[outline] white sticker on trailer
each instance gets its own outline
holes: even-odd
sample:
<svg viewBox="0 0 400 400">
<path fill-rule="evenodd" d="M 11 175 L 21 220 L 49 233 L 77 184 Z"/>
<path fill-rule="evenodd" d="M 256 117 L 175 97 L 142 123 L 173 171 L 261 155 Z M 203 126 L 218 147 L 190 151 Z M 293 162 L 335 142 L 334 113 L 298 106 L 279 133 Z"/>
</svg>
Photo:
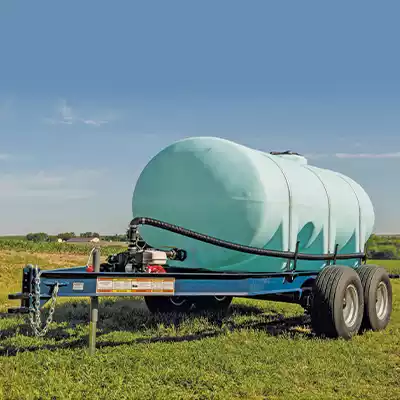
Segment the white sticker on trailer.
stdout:
<svg viewBox="0 0 400 400">
<path fill-rule="evenodd" d="M 97 283 L 97 291 L 108 291 L 113 289 L 113 281 L 111 280 L 99 280 L 98 278 Z"/>
<path fill-rule="evenodd" d="M 175 278 L 130 278 L 132 279 L 124 278 L 97 278 L 96 293 L 134 293 L 138 295 L 145 295 L 155 293 L 160 294 L 158 293 L 174 294 L 175 284 Z"/>
<path fill-rule="evenodd" d="M 82 291 L 84 288 L 84 283 L 82 282 L 73 282 L 73 287 L 72 287 L 74 291 Z"/>
<path fill-rule="evenodd" d="M 131 289 L 134 290 L 151 290 L 152 288 L 152 282 L 144 281 L 140 281 L 132 280 L 131 283 Z"/>
<path fill-rule="evenodd" d="M 130 281 L 114 281 L 113 284 L 113 290 L 128 290 L 132 289 L 132 285 Z"/>
</svg>

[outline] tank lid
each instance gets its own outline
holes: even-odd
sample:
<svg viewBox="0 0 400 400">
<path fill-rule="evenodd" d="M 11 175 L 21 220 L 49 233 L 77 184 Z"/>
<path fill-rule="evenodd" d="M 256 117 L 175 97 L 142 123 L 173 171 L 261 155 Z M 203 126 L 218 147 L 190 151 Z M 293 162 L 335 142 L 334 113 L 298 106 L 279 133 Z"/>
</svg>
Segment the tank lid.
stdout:
<svg viewBox="0 0 400 400">
<path fill-rule="evenodd" d="M 279 152 L 273 151 L 269 153 L 272 155 L 294 155 L 301 156 L 301 154 L 288 150 L 283 152 Z"/>
<path fill-rule="evenodd" d="M 284 151 L 286 152 L 270 152 L 270 154 L 282 158 L 296 162 L 302 165 L 304 165 L 308 164 L 308 162 L 306 158 L 298 153 L 289 151 Z"/>
</svg>

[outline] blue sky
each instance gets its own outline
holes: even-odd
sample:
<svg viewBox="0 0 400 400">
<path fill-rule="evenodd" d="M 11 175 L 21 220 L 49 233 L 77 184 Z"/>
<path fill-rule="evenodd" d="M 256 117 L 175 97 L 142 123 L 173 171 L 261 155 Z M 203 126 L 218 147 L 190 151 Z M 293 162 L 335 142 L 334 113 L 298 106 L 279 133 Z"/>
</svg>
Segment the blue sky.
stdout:
<svg viewBox="0 0 400 400">
<path fill-rule="evenodd" d="M 124 232 L 131 217 L 130 203 L 133 187 L 142 167 L 163 147 L 180 138 L 201 135 L 224 137 L 264 151 L 291 149 L 307 155 L 311 164 L 340 171 L 358 181 L 370 195 L 375 207 L 377 232 L 400 232 L 400 220 L 398 172 L 400 168 L 400 54 L 398 50 L 400 3 L 393 1 L 374 2 L 268 1 L 106 1 L 30 2 L 14 0 L 0 3 L 0 234 L 17 234 L 32 231 L 58 232 L 95 230 L 104 233 Z"/>
</svg>

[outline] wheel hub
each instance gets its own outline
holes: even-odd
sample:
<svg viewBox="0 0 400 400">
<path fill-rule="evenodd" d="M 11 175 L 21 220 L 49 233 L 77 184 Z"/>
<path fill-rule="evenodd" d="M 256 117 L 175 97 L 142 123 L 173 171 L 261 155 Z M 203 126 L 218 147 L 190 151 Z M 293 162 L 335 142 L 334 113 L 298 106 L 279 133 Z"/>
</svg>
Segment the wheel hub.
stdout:
<svg viewBox="0 0 400 400">
<path fill-rule="evenodd" d="M 351 327 L 356 323 L 359 310 L 359 298 L 358 294 L 357 289 L 353 284 L 347 286 L 344 294 L 343 303 L 343 315 L 344 321 L 347 327 Z"/>
<path fill-rule="evenodd" d="M 378 286 L 377 288 L 376 299 L 376 311 L 377 317 L 381 320 L 382 320 L 386 317 L 388 310 L 388 302 L 389 304 L 388 295 L 388 291 L 387 287 L 385 283 L 381 281 Z"/>
</svg>

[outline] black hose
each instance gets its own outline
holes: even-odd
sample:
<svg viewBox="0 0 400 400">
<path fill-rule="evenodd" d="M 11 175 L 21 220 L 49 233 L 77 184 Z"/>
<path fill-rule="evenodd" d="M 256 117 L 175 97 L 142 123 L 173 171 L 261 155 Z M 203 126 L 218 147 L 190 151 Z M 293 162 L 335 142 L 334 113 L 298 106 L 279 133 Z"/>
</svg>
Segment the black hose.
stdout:
<svg viewBox="0 0 400 400">
<path fill-rule="evenodd" d="M 139 225 L 147 225 L 155 227 L 175 233 L 200 241 L 224 248 L 250 254 L 280 258 L 306 260 L 337 260 L 360 259 L 366 259 L 366 253 L 333 254 L 332 253 L 319 255 L 317 254 L 310 254 L 298 253 L 287 251 L 270 250 L 248 246 L 241 245 L 236 243 L 226 241 L 207 235 L 195 232 L 185 228 L 155 219 L 146 217 L 136 217 L 131 222 L 129 227 L 134 229 Z"/>
</svg>

